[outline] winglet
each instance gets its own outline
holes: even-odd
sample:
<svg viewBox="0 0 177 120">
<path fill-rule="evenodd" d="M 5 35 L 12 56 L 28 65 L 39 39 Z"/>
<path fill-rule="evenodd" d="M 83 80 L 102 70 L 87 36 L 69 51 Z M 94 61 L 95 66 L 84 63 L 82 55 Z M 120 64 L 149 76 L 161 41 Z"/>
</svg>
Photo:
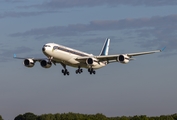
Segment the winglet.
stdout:
<svg viewBox="0 0 177 120">
<path fill-rule="evenodd" d="M 167 48 L 165 47 L 163 47 L 160 51 L 162 52 L 163 51 Z"/>
<path fill-rule="evenodd" d="M 16 58 L 16 54 L 14 54 L 13 57 Z"/>
</svg>

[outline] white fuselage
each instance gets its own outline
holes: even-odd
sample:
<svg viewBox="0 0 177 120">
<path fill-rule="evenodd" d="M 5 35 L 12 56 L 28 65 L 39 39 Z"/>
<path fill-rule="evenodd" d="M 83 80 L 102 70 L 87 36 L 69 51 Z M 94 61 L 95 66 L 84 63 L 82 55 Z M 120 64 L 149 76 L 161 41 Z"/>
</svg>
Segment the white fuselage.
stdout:
<svg viewBox="0 0 177 120">
<path fill-rule="evenodd" d="M 87 64 L 86 61 L 80 61 L 76 60 L 76 58 L 81 57 L 88 57 L 93 58 L 95 57 L 91 54 L 90 54 L 67 47 L 53 43 L 48 43 L 43 46 L 43 49 L 46 49 L 44 50 L 43 51 L 44 54 L 53 61 L 56 61 L 54 62 L 59 63 L 74 67 L 90 68 L 90 65 Z M 103 67 L 108 63 L 106 62 L 95 62 L 94 60 L 94 65 L 93 63 L 91 67 L 94 69 L 97 69 Z"/>
</svg>

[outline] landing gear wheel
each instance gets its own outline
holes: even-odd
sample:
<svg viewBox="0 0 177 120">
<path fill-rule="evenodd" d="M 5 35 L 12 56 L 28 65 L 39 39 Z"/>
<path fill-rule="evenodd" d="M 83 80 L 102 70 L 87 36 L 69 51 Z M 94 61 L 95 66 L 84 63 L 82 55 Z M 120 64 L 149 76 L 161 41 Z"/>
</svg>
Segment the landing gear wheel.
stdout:
<svg viewBox="0 0 177 120">
<path fill-rule="evenodd" d="M 78 70 L 76 70 L 76 74 L 78 74 Z"/>
<path fill-rule="evenodd" d="M 82 68 L 81 70 L 79 66 L 77 70 L 76 69 L 76 74 L 79 74 L 77 73 L 81 74 L 83 72 Z"/>
<path fill-rule="evenodd" d="M 63 71 L 61 71 L 65 77 L 66 74 L 67 75 L 69 75 L 69 71 L 66 69 L 66 65 L 62 63 L 60 64 L 62 65 L 64 69 L 61 70 Z"/>
<path fill-rule="evenodd" d="M 64 77 L 65 75 L 69 75 L 69 71 L 66 69 L 64 70 L 63 68 L 61 72 L 63 73 Z"/>
<path fill-rule="evenodd" d="M 90 74 L 91 75 L 92 74 L 96 74 L 96 71 L 93 70 L 93 68 L 89 68 L 88 71 Z"/>
<path fill-rule="evenodd" d="M 67 70 L 66 74 L 69 76 L 69 72 Z"/>
<path fill-rule="evenodd" d="M 64 74 L 65 70 L 63 68 L 61 72 Z"/>
</svg>

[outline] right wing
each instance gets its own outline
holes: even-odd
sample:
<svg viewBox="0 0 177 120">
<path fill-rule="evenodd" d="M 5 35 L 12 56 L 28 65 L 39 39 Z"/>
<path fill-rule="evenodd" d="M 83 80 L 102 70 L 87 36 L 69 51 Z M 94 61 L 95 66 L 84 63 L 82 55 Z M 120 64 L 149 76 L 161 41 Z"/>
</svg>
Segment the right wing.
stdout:
<svg viewBox="0 0 177 120">
<path fill-rule="evenodd" d="M 38 58 L 26 57 L 27 58 L 23 57 L 17 57 L 15 53 L 13 57 L 13 58 L 18 59 L 25 59 L 23 60 L 27 59 L 31 59 L 35 61 L 35 62 L 37 61 L 41 62 L 40 61 L 48 59 L 49 58 Z"/>
<path fill-rule="evenodd" d="M 36 64 L 34 63 L 38 61 L 39 63 L 40 61 L 41 66 L 45 68 L 50 68 L 53 62 L 54 65 L 56 65 L 55 62 L 47 58 L 35 58 L 25 57 L 27 58 L 21 57 L 17 57 L 15 53 L 13 57 L 13 58 L 18 59 L 23 59 L 24 61 L 23 62 L 24 66 L 28 67 L 32 67 Z"/>
</svg>

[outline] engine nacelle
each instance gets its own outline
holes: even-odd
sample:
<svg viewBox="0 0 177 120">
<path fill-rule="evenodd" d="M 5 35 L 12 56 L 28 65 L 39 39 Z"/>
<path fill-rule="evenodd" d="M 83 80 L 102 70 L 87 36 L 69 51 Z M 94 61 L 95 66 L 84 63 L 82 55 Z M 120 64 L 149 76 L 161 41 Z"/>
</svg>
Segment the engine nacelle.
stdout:
<svg viewBox="0 0 177 120">
<path fill-rule="evenodd" d="M 126 55 L 119 55 L 117 58 L 117 60 L 121 63 L 125 64 L 129 62 L 130 61 L 128 56 Z"/>
<path fill-rule="evenodd" d="M 33 59 L 25 59 L 23 62 L 24 66 L 29 67 L 33 67 L 35 63 Z"/>
<path fill-rule="evenodd" d="M 51 62 L 46 60 L 42 60 L 40 63 L 40 65 L 44 68 L 49 68 L 53 65 L 52 64 Z"/>
<path fill-rule="evenodd" d="M 86 59 L 86 61 L 87 65 L 96 65 L 96 63 L 94 62 L 99 61 L 95 58 L 90 58 Z"/>
</svg>

